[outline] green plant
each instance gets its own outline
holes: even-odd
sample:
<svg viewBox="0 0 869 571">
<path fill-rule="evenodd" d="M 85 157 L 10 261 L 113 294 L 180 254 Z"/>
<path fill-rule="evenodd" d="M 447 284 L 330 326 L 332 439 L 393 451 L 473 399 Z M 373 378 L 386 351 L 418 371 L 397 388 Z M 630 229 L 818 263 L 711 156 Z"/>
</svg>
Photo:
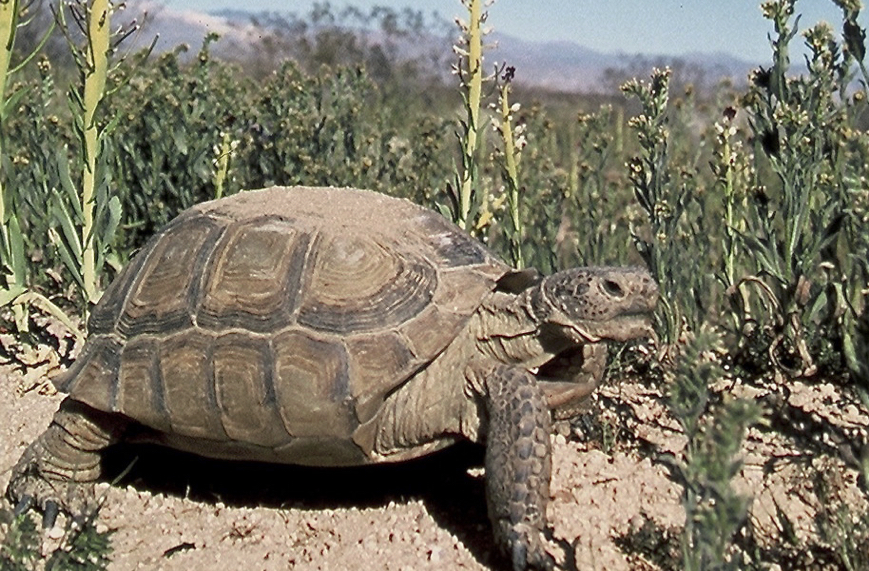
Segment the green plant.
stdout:
<svg viewBox="0 0 869 571">
<path fill-rule="evenodd" d="M 523 262 L 547 274 L 559 269 L 562 235 L 559 231 L 569 223 L 569 197 L 567 171 L 557 150 L 557 140 L 553 137 L 554 123 L 540 104 L 533 104 L 517 113 L 516 123 L 521 126 L 524 143 L 522 152 L 521 175 L 522 183 L 519 204 L 524 239 L 521 244 Z M 510 260 L 511 226 L 508 212 L 504 212 L 504 223 L 496 218 L 489 236 L 490 244 Z M 505 193 L 492 203 L 496 214 L 501 215 L 502 205 L 507 202 Z M 510 185 L 501 175 L 500 185 L 507 189 Z M 491 184 L 495 184 L 497 173 L 493 173 Z"/>
<path fill-rule="evenodd" d="M 52 234 L 52 240 L 57 248 L 67 270 L 80 290 L 83 315 L 87 316 L 91 305 L 97 302 L 102 293 L 103 274 L 114 235 L 121 218 L 121 201 L 111 190 L 109 133 L 120 118 L 116 116 L 109 122 L 101 122 L 110 74 L 110 58 L 118 43 L 130 34 L 129 30 L 111 31 L 111 15 L 116 8 L 110 0 L 75 0 L 57 10 L 56 16 L 68 40 L 81 81 L 80 85 L 69 89 L 68 94 L 78 146 L 76 164 L 79 185 L 77 189 L 65 157 L 59 157 L 58 171 L 60 188 L 52 189 L 52 211 L 58 227 Z M 77 44 L 67 19 L 67 11 L 84 37 L 83 45 Z"/>
<path fill-rule="evenodd" d="M 835 324 L 844 307 L 836 294 L 836 274 L 848 272 L 853 263 L 842 250 L 843 231 L 847 225 L 848 199 L 846 177 L 864 157 L 854 156 L 849 148 L 848 90 L 855 56 L 862 60 L 864 34 L 856 23 L 857 11 L 845 9 L 845 51 L 834 39 L 831 27 L 822 22 L 803 33 L 810 51 L 807 76 L 790 76 L 789 46 L 798 33 L 798 18 L 794 20 L 795 0 L 776 0 L 763 3 L 764 15 L 775 24 L 772 67 L 755 72 L 744 104 L 749 113 L 759 171 L 771 170 L 773 181 L 756 183 L 745 216 L 745 230 L 732 227 L 751 263 L 745 265 L 752 274 L 739 280 L 736 286 L 751 285 L 757 294 L 750 298 L 755 309 L 747 309 L 771 331 L 770 357 L 778 368 L 793 375 L 812 375 L 817 371 L 816 356 L 840 328 Z M 856 167 L 861 174 L 865 167 L 862 163 Z"/>
<path fill-rule="evenodd" d="M 95 523 L 98 511 L 93 511 L 84 521 L 69 526 L 60 548 L 56 549 L 48 558 L 45 564 L 46 571 L 65 571 L 69 570 L 84 571 L 105 571 L 108 567 L 112 550 L 111 543 L 112 530 L 99 530 Z"/>
<path fill-rule="evenodd" d="M 686 512 L 686 522 L 682 535 L 682 568 L 686 571 L 741 569 L 741 560 L 734 553 L 732 541 L 736 533 L 745 525 L 750 500 L 736 493 L 730 482 L 738 473 L 742 464 L 737 457 L 747 430 L 760 416 L 760 408 L 756 403 L 726 398 L 708 413 L 710 395 L 708 387 L 724 375 L 719 363 L 723 349 L 720 334 L 705 326 L 688 340 L 674 370 L 668 374 L 667 407 L 683 428 L 687 441 L 682 461 L 671 461 L 671 470 L 683 487 L 682 502 Z"/>
<path fill-rule="evenodd" d="M 847 222 L 845 226 L 846 242 L 852 248 L 843 254 L 844 277 L 833 284 L 838 307 L 844 308 L 840 322 L 844 356 L 852 378 L 861 389 L 861 398 L 865 406 L 869 404 L 869 361 L 866 357 L 869 353 L 869 258 L 859 253 L 869 251 L 869 190 L 866 186 L 867 157 L 869 157 L 869 141 L 863 132 L 853 127 L 844 131 L 844 139 L 850 151 L 851 160 L 847 161 L 848 170 L 841 180 L 847 190 L 844 200 L 846 206 Z M 869 74 L 865 65 L 866 48 L 865 44 L 866 32 L 857 22 L 863 5 L 857 0 L 833 0 L 842 10 L 844 18 L 843 26 L 842 69 L 850 70 L 851 61 L 856 63 L 863 79 L 863 89 L 853 93 L 853 97 L 845 101 L 850 124 L 854 126 L 861 114 L 865 113 L 867 101 L 866 87 L 869 82 Z M 848 81 L 850 74 L 840 74 L 840 93 L 845 93 L 848 89 L 842 86 Z"/>
<path fill-rule="evenodd" d="M 736 109 L 727 106 L 721 119 L 715 123 L 714 157 L 710 164 L 720 195 L 724 213 L 723 250 L 717 274 L 718 281 L 724 289 L 735 293 L 741 274 L 741 256 L 739 234 L 745 232 L 745 223 L 741 215 L 745 211 L 747 194 L 745 190 L 749 187 L 754 173 L 739 137 L 740 132 L 735 123 Z M 744 312 L 749 308 L 746 291 L 739 289 L 740 302 L 734 306 L 730 315 L 732 328 L 737 332 L 751 317 Z"/>
<path fill-rule="evenodd" d="M 14 209 L 14 202 L 9 195 L 4 180 L 0 177 L 0 259 L 4 271 L 5 285 L 0 292 L 0 306 L 12 303 L 16 313 L 15 319 L 20 330 L 26 327 L 26 312 L 22 304 L 14 302 L 26 291 L 25 284 L 25 257 L 23 239 L 20 224 Z M 9 111 L 14 105 L 14 99 L 7 101 L 6 90 L 8 79 L 12 72 L 10 65 L 20 10 L 17 0 L 0 4 L 0 130 Z M 0 157 L 5 149 L 0 148 Z M 19 96 L 25 92 L 19 91 Z"/>
<path fill-rule="evenodd" d="M 662 341 L 672 347 L 682 334 L 686 307 L 692 300 L 690 293 L 695 280 L 690 276 L 698 274 L 697 267 L 685 261 L 683 254 L 685 245 L 681 238 L 685 215 L 691 198 L 690 188 L 674 175 L 671 162 L 668 106 L 670 69 L 654 69 L 649 82 L 629 81 L 621 87 L 622 91 L 638 99 L 643 111 L 629 121 L 629 125 L 637 134 L 641 154 L 631 158 L 628 163 L 629 175 L 637 199 L 648 220 L 648 233 L 639 228 L 632 228 L 632 236 L 637 249 L 661 288 L 662 314 L 658 328 Z"/>
<path fill-rule="evenodd" d="M 27 92 L 26 88 L 20 87 L 7 98 L 7 87 L 11 76 L 23 68 L 39 51 L 51 32 L 51 27 L 31 53 L 27 54 L 17 66 L 10 67 L 14 49 L 17 30 L 21 25 L 20 16 L 29 6 L 21 6 L 18 0 L 10 0 L 0 4 L 0 163 L 2 167 L 0 171 L 0 265 L 5 283 L 0 289 L 0 307 L 11 305 L 17 329 L 21 332 L 28 330 L 28 309 L 31 304 L 57 317 L 72 331 L 76 329 L 61 310 L 46 297 L 27 287 L 28 277 L 25 244 L 18 207 L 21 201 L 8 187 L 10 166 L 6 159 L 5 141 L 7 121 L 21 99 Z"/>
<path fill-rule="evenodd" d="M 562 244 L 559 263 L 561 267 L 601 264 L 622 264 L 633 261 L 629 229 L 638 209 L 628 188 L 627 177 L 623 174 L 624 152 L 620 138 L 624 123 L 624 109 L 609 104 L 600 106 L 595 112 L 579 112 L 573 119 L 567 132 L 568 150 L 568 177 L 569 199 L 566 209 L 572 222 L 569 244 Z"/>
<path fill-rule="evenodd" d="M 255 95 L 249 83 L 233 78 L 234 68 L 211 58 L 210 46 L 219 39 L 215 34 L 209 34 L 189 66 L 181 66 L 179 50 L 163 54 L 138 70 L 123 62 L 117 69 L 119 87 L 107 95 L 105 104 L 119 120 L 107 134 L 112 152 L 112 171 L 116 194 L 124 206 L 117 247 L 123 252 L 136 247 L 183 209 L 216 196 L 231 194 L 239 189 L 236 179 L 243 164 L 237 164 L 242 140 L 233 151 L 232 160 L 215 163 L 215 146 L 219 158 L 230 159 L 221 148 L 227 138 L 231 146 L 246 134 L 239 129 L 244 125 L 242 112 L 246 106 L 242 102 L 245 92 L 254 100 Z M 264 163 L 271 150 L 266 141 L 261 141 L 259 149 Z"/>
<path fill-rule="evenodd" d="M 852 377 L 863 392 L 862 399 L 865 405 L 869 405 L 869 362 L 866 356 L 869 355 L 869 259 L 859 253 L 869 251 L 869 190 L 866 177 L 857 177 L 856 173 L 846 179 L 849 191 L 848 206 L 848 228 L 850 251 L 846 255 L 846 262 L 850 269 L 845 278 L 833 283 L 839 305 L 846 307 L 841 316 L 841 323 L 844 357 Z M 859 142 L 863 149 L 857 156 L 869 157 L 869 142 L 863 136 Z"/>
<path fill-rule="evenodd" d="M 825 498 L 823 500 L 824 507 L 816 518 L 822 540 L 830 545 L 841 568 L 847 571 L 860 571 L 869 568 L 869 556 L 866 551 L 869 546 L 869 514 L 856 512 L 848 504 L 840 498 Z"/>
<path fill-rule="evenodd" d="M 220 144 L 215 147 L 215 153 L 216 157 L 214 160 L 215 171 L 214 178 L 215 198 L 220 199 L 224 194 L 224 187 L 229 173 L 231 157 L 237 146 L 238 142 L 234 140 L 229 132 L 222 132 L 220 139 Z"/>
<path fill-rule="evenodd" d="M 5 536 L 0 543 L 0 570 L 5 571 L 32 571 L 39 568 L 49 571 L 105 571 L 110 563 L 112 530 L 99 530 L 95 523 L 98 511 L 94 511 L 87 517 L 78 522 L 70 519 L 59 545 L 46 556 L 41 555 L 41 546 L 44 540 L 43 531 L 39 529 L 32 514 L 17 515 L 9 524 Z"/>
<path fill-rule="evenodd" d="M 96 119 L 97 110 L 105 94 L 108 73 L 111 30 L 111 8 L 109 0 L 94 0 L 82 13 L 87 22 L 87 45 L 84 50 L 84 64 L 81 68 L 84 76 L 83 98 L 74 97 L 73 101 L 79 111 L 81 123 L 76 126 L 80 133 L 83 169 L 82 173 L 81 206 L 83 222 L 81 230 L 81 275 L 85 301 L 95 304 L 100 295 L 97 277 L 97 249 L 95 228 L 97 173 L 97 162 L 102 153 L 99 147 L 100 132 Z M 110 212 L 108 235 L 113 234 L 120 216 L 120 203 L 115 196 L 107 203 Z"/>
<path fill-rule="evenodd" d="M 36 524 L 33 518 L 26 515 L 21 515 L 14 518 L 8 525 L 5 535 L 0 543 L 0 568 L 4 571 L 31 571 L 35 566 L 36 561 L 41 557 L 39 549 L 40 539 Z"/>
<path fill-rule="evenodd" d="M 95 216 L 97 208 L 97 186 L 101 181 L 97 171 L 98 162 L 103 155 L 96 113 L 105 93 L 108 73 L 111 30 L 111 5 L 109 0 L 94 0 L 90 2 L 77 2 L 69 7 L 85 35 L 85 44 L 83 48 L 72 47 L 83 80 L 80 92 L 74 88 L 69 91 L 70 99 L 76 122 L 75 129 L 79 139 L 80 149 L 81 180 L 80 197 L 74 192 L 68 192 L 76 217 L 82 219 L 78 236 L 74 238 L 73 218 L 63 209 L 62 203 L 57 204 L 61 226 L 67 241 L 58 243 L 66 247 L 65 254 L 67 266 L 80 286 L 86 304 L 95 304 L 100 294 L 97 275 L 97 256 L 104 254 L 104 248 L 98 247 L 95 229 Z M 115 199 L 110 202 L 109 237 L 113 232 L 120 210 L 120 203 Z M 64 28 L 68 28 L 65 18 L 66 10 L 58 10 Z M 66 190 L 73 191 L 71 184 Z M 105 207 L 105 200 L 100 206 Z"/>
</svg>

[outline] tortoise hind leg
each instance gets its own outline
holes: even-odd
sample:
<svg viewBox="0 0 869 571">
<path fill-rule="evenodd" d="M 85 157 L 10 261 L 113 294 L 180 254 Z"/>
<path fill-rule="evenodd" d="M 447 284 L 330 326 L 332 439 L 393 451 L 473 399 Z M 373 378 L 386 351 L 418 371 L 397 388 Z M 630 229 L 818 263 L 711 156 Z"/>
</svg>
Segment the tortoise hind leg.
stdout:
<svg viewBox="0 0 869 571">
<path fill-rule="evenodd" d="M 485 465 L 488 509 L 496 540 L 501 550 L 510 560 L 514 570 L 537 569 L 551 569 L 554 565 L 552 558 L 544 549 L 543 535 L 546 524 L 546 507 L 548 503 L 551 469 L 551 455 L 550 436 L 551 418 L 544 394 L 531 375 L 522 369 L 504 365 L 495 367 L 485 376 L 488 393 L 487 411 L 489 419 Z"/>
<path fill-rule="evenodd" d="M 43 523 L 47 526 L 52 525 L 59 509 L 75 517 L 83 516 L 96 507 L 94 483 L 100 475 L 101 469 L 102 450 L 117 441 L 124 425 L 117 416 L 98 411 L 67 397 L 62 403 L 47 430 L 25 450 L 12 472 L 6 495 L 20 513 L 34 505 L 44 513 Z"/>
</svg>

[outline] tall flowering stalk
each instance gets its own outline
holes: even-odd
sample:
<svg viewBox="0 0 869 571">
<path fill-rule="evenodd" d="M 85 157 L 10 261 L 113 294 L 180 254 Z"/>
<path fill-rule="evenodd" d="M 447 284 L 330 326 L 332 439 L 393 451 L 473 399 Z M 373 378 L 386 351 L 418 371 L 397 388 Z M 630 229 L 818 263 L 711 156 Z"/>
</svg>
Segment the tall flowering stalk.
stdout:
<svg viewBox="0 0 869 571">
<path fill-rule="evenodd" d="M 665 344 L 672 345 L 678 340 L 683 328 L 683 313 L 676 294 L 678 283 L 674 270 L 681 254 L 674 245 L 674 240 L 678 234 L 678 226 L 684 210 L 683 193 L 673 181 L 670 165 L 668 115 L 670 68 L 653 70 L 650 82 L 644 82 L 633 79 L 620 87 L 623 92 L 638 99 L 642 107 L 642 112 L 627 123 L 636 132 L 641 152 L 629 160 L 627 165 L 635 196 L 647 217 L 651 232 L 650 239 L 632 229 L 635 245 L 661 287 L 661 306 L 663 310 L 658 329 Z"/>
<path fill-rule="evenodd" d="M 82 199 L 83 225 L 81 229 L 82 251 L 82 273 L 85 297 L 88 302 L 95 303 L 100 295 L 97 278 L 95 236 L 93 231 L 96 207 L 95 194 L 97 182 L 96 174 L 100 132 L 96 120 L 98 107 L 105 94 L 108 71 L 111 33 L 110 28 L 110 0 L 93 0 L 86 12 L 88 36 L 88 41 L 85 52 L 83 99 L 83 131 L 81 135 L 83 146 L 84 169 L 82 175 Z"/>
<path fill-rule="evenodd" d="M 740 235 L 745 233 L 745 222 L 742 215 L 746 207 L 747 190 L 757 174 L 749 162 L 752 158 L 744 151 L 742 143 L 738 136 L 739 130 L 734 123 L 737 109 L 727 106 L 721 119 L 714 124 L 715 136 L 712 159 L 710 166 L 720 189 L 724 214 L 724 230 L 723 255 L 717 275 L 719 281 L 731 295 L 730 299 L 734 306 L 730 316 L 733 322 L 734 331 L 742 331 L 742 324 L 751 323 L 751 306 L 747 291 L 738 287 L 740 279 Z"/>
<path fill-rule="evenodd" d="M 52 196 L 53 215 L 56 225 L 52 232 L 52 238 L 65 265 L 79 287 L 84 303 L 84 315 L 90 305 L 96 303 L 101 295 L 100 280 L 104 270 L 108 251 L 121 216 L 121 202 L 110 190 L 107 169 L 109 153 L 108 134 L 117 121 L 100 124 L 103 103 L 108 94 L 107 86 L 111 75 L 110 59 L 118 44 L 139 28 L 135 21 L 112 32 L 111 21 L 113 12 L 121 7 L 108 0 L 69 0 L 56 13 L 56 17 L 67 36 L 82 82 L 71 88 L 68 93 L 79 144 L 78 160 L 74 168 L 81 174 L 80 187 L 77 193 L 69 175 L 65 174 L 63 182 L 66 193 L 55 192 Z M 72 34 L 66 19 L 69 13 L 84 39 L 83 45 L 78 44 L 78 34 Z M 69 166 L 59 165 L 61 173 L 67 173 Z"/>
<path fill-rule="evenodd" d="M 214 149 L 216 157 L 213 162 L 215 169 L 214 179 L 215 197 L 218 199 L 223 197 L 226 184 L 230 169 L 231 158 L 238 145 L 238 141 L 232 139 L 231 133 L 228 130 L 221 133 L 221 141 L 219 145 L 215 145 Z"/>
<path fill-rule="evenodd" d="M 517 103 L 510 104 L 511 83 L 516 70 L 512 67 L 507 67 L 503 73 L 499 93 L 498 109 L 499 118 L 495 125 L 496 130 L 501 137 L 502 145 L 499 156 L 509 213 L 509 233 L 508 237 L 510 249 L 511 260 L 515 268 L 522 268 L 525 264 L 522 248 L 522 240 L 524 232 L 520 210 L 520 186 L 518 168 L 521 151 L 525 144 L 524 131 L 524 125 L 514 126 L 514 114 L 518 112 L 521 106 Z"/>
<path fill-rule="evenodd" d="M 479 210 L 479 205 L 484 201 L 479 188 L 478 156 L 481 140 L 481 108 L 484 77 L 483 70 L 483 36 L 485 32 L 482 27 L 488 15 L 483 9 L 484 0 L 462 0 L 463 5 L 468 9 L 469 22 L 456 19 L 462 35 L 454 49 L 461 59 L 454 69 L 460 79 L 465 110 L 465 117 L 461 122 L 461 131 L 457 133 L 460 143 L 461 167 L 457 173 L 456 189 L 450 189 L 450 198 L 452 202 L 453 218 L 459 227 L 469 230 L 474 229 L 474 220 Z"/>
</svg>

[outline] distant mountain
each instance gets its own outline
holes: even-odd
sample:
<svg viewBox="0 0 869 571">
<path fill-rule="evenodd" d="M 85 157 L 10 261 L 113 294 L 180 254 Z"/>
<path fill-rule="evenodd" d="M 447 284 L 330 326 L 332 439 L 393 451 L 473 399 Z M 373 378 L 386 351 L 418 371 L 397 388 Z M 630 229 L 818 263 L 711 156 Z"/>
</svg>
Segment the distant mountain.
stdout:
<svg viewBox="0 0 869 571">
<path fill-rule="evenodd" d="M 541 42 L 531 42 L 501 33 L 493 33 L 490 37 L 496 44 L 498 48 L 486 54 L 493 60 L 516 68 L 515 81 L 520 84 L 566 91 L 598 91 L 602 85 L 603 74 L 606 69 L 619 67 L 624 63 L 619 56 L 598 52 L 575 43 L 563 41 Z"/>
<path fill-rule="evenodd" d="M 240 46 L 250 45 L 257 36 L 256 26 L 219 15 L 215 15 L 199 11 L 169 8 L 159 2 L 145 0 L 132 4 L 132 11 L 145 12 L 145 24 L 141 33 L 133 39 L 137 47 L 144 47 L 150 44 L 156 34 L 158 39 L 154 49 L 159 53 L 170 51 L 182 45 L 197 51 L 208 33 L 218 33 L 222 39 L 215 45 L 215 54 L 228 56 Z"/>
<path fill-rule="evenodd" d="M 647 75 L 652 66 L 670 65 L 682 71 L 690 82 L 713 86 L 725 77 L 741 84 L 756 65 L 722 53 L 699 53 L 676 56 L 615 53 L 602 53 L 568 41 L 528 41 L 496 32 L 486 38 L 498 46 L 485 55 L 491 65 L 499 61 L 516 68 L 516 82 L 528 86 L 564 91 L 596 92 L 613 90 L 614 84 L 629 77 Z M 155 34 L 159 35 L 156 51 L 169 51 L 182 44 L 188 45 L 193 53 L 200 47 L 206 33 L 217 32 L 222 38 L 212 46 L 212 53 L 217 57 L 241 59 L 255 55 L 256 46 L 267 30 L 254 24 L 257 15 L 240 10 L 226 11 L 214 14 L 169 8 L 151 0 L 142 0 L 132 6 L 134 10 L 148 10 L 148 23 L 137 42 L 142 45 L 148 44 Z M 417 38 L 407 47 L 416 54 L 422 49 L 449 50 L 444 40 L 433 36 L 423 43 Z M 374 42 L 377 33 L 371 32 Z"/>
<path fill-rule="evenodd" d="M 491 58 L 516 67 L 516 81 L 539 87 L 568 91 L 591 92 L 614 89 L 610 82 L 620 82 L 630 77 L 648 75 L 651 68 L 668 65 L 677 69 L 684 75 L 683 80 L 701 84 L 705 87 L 711 87 L 728 77 L 738 84 L 744 82 L 748 74 L 756 65 L 723 53 L 695 53 L 678 56 L 616 53 L 602 53 L 568 41 L 531 42 L 503 34 L 493 33 L 492 37 L 497 41 L 498 49 L 490 52 Z"/>
</svg>

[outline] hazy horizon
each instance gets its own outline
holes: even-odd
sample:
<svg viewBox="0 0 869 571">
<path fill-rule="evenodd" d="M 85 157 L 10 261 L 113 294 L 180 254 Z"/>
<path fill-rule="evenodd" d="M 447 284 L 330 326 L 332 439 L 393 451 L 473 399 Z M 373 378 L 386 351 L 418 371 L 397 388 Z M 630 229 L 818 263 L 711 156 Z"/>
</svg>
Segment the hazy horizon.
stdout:
<svg viewBox="0 0 869 571">
<path fill-rule="evenodd" d="M 751 62 L 761 63 L 771 58 L 767 36 L 773 32 L 772 25 L 762 17 L 759 1 L 731 0 L 622 0 L 550 0 L 546 2 L 499 0 L 489 8 L 489 24 L 498 31 L 529 41 L 568 41 L 605 53 L 680 56 L 693 53 L 724 53 Z M 236 2 L 228 0 L 161 0 L 162 4 L 176 10 L 187 9 L 210 13 L 228 9 L 256 12 L 269 11 L 305 15 L 314 5 L 316 0 L 296 0 L 291 3 L 274 0 L 248 0 L 241 6 Z M 398 9 L 410 7 L 428 14 L 436 13 L 448 20 L 464 15 L 464 8 L 458 0 L 353 0 L 329 3 L 336 11 L 351 5 L 367 11 L 377 5 Z M 796 4 L 796 12 L 803 15 L 799 28 L 804 29 L 821 20 L 828 21 L 838 32 L 842 21 L 841 10 L 830 0 L 802 0 Z M 860 20 L 862 27 L 868 26 L 865 11 Z M 799 37 L 794 43 L 804 44 Z"/>
</svg>

